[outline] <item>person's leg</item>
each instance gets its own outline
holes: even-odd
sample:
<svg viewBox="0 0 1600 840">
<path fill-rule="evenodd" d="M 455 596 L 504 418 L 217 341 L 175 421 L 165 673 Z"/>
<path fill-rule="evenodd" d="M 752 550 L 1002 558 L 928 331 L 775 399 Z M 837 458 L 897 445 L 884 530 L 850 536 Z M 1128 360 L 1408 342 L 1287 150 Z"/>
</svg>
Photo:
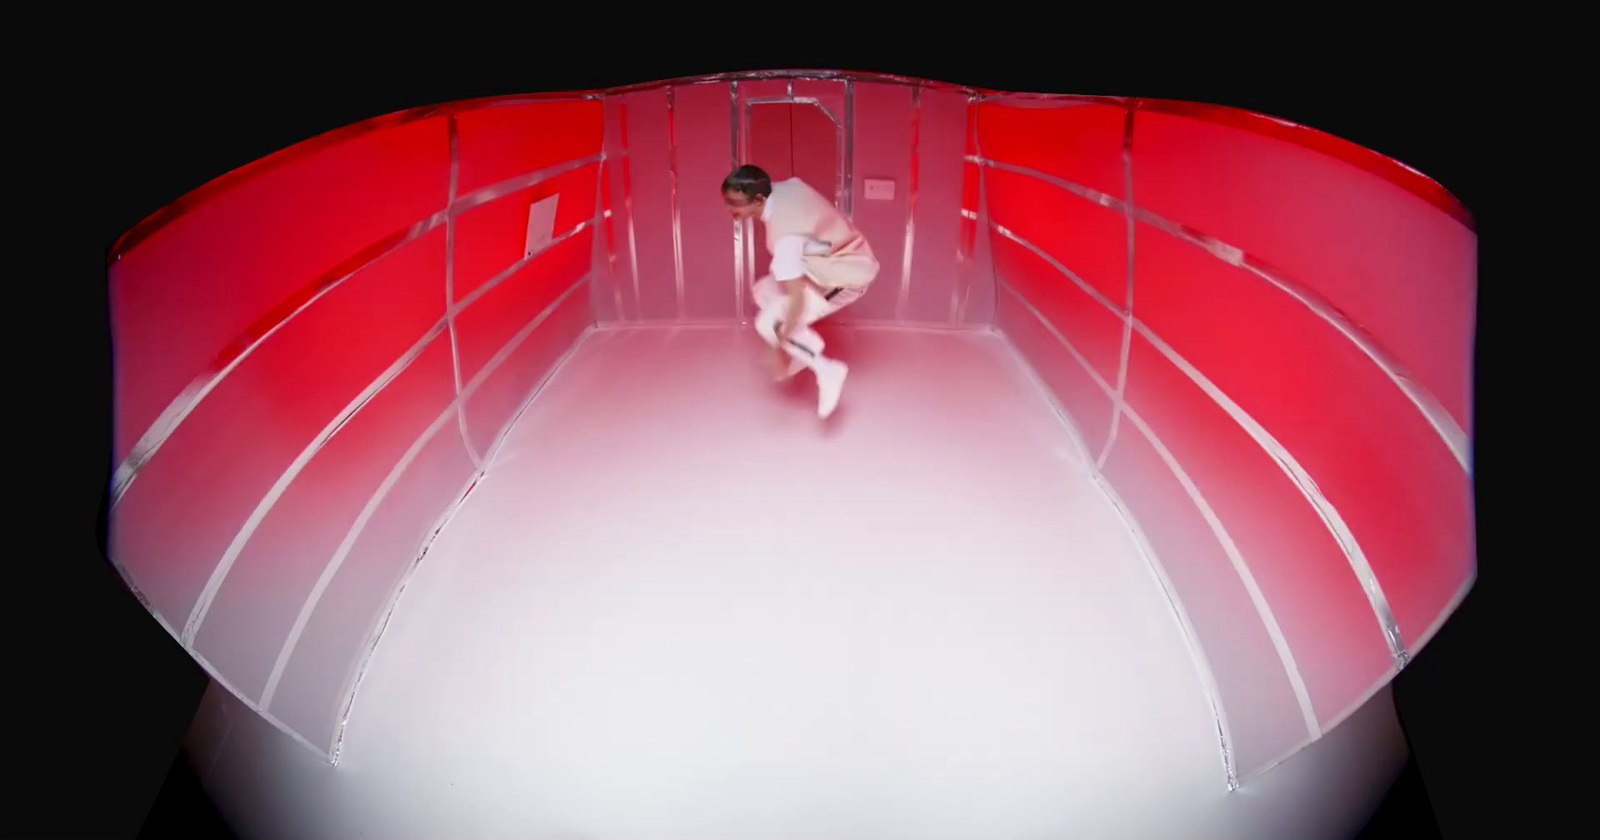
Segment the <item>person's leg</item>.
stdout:
<svg viewBox="0 0 1600 840">
<path fill-rule="evenodd" d="M 793 332 L 792 336 L 806 346 L 814 349 L 819 356 L 825 345 L 821 336 L 811 326 L 819 321 L 829 317 L 861 297 L 860 291 L 837 290 L 825 296 L 813 292 L 808 293 L 807 304 L 802 316 L 800 327 Z"/>
<path fill-rule="evenodd" d="M 806 365 L 815 373 L 819 394 L 818 412 L 820 417 L 827 418 L 836 409 L 849 368 L 844 362 L 826 357 L 822 353 L 823 344 L 821 338 L 811 326 L 818 321 L 832 315 L 859 298 L 862 292 L 841 290 L 828 295 L 814 294 L 808 298 L 808 305 L 804 314 L 801 327 L 791 334 L 790 340 L 808 348 L 814 348 L 814 355 Z"/>
<path fill-rule="evenodd" d="M 819 392 L 818 416 L 826 418 L 834 411 L 838 403 L 848 368 L 846 363 L 823 356 L 824 341 L 811 325 L 832 314 L 860 297 L 861 292 L 843 291 L 826 297 L 808 286 L 799 324 L 780 345 L 791 356 L 791 364 L 781 378 L 786 378 L 808 368 L 816 375 Z M 776 282 L 763 277 L 763 282 L 757 284 L 756 300 L 761 307 L 756 319 L 756 330 L 770 346 L 779 347 L 778 326 L 787 315 L 788 299 Z"/>
<path fill-rule="evenodd" d="M 820 295 L 808 287 L 798 327 L 789 335 L 782 348 L 791 358 L 791 364 L 780 378 L 788 378 L 803 369 L 812 368 L 814 362 L 825 359 L 822 354 L 826 343 L 809 325 L 831 313 L 833 307 Z M 769 346 L 778 347 L 777 329 L 786 316 L 789 304 L 787 296 L 781 285 L 767 278 L 756 285 L 755 299 L 760 307 L 755 323 L 757 332 Z"/>
</svg>

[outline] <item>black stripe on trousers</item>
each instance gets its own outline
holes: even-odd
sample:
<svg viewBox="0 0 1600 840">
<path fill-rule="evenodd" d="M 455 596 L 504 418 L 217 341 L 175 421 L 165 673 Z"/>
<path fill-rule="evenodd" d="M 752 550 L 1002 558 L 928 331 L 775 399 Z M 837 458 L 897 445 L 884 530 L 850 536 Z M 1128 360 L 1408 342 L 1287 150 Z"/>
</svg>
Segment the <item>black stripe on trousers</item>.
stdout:
<svg viewBox="0 0 1600 840">
<path fill-rule="evenodd" d="M 813 358 L 816 358 L 816 352 L 810 349 L 791 338 L 784 340 Z M 824 299 L 830 301 L 844 290 L 842 287 L 836 287 L 825 294 Z M 778 322 L 775 329 L 782 330 L 782 322 Z"/>
</svg>

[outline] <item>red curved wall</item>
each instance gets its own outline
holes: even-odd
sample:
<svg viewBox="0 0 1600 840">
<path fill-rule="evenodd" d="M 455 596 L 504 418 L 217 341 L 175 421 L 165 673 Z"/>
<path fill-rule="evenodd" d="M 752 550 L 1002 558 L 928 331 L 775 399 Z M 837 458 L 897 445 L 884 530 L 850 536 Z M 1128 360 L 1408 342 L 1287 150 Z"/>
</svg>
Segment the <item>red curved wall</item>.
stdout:
<svg viewBox="0 0 1600 840">
<path fill-rule="evenodd" d="M 109 269 L 115 348 L 116 459 L 110 553 L 142 600 L 220 682 L 320 752 L 328 753 L 359 663 L 419 548 L 479 472 L 481 460 L 564 351 L 593 323 L 588 292 L 603 127 L 598 99 L 509 99 L 406 112 L 311 140 L 200 189 L 119 242 Z M 524 255 L 530 203 L 557 195 L 549 245 Z"/>
<path fill-rule="evenodd" d="M 1423 646 L 1469 587 L 1475 574 L 1469 435 L 1476 240 L 1463 210 L 1433 184 L 1369 151 L 1261 116 L 1189 103 L 1001 99 L 979 104 L 975 126 L 999 292 L 998 324 L 1046 379 L 1100 459 L 1104 474 L 1144 529 L 1211 668 L 1239 772 L 1263 769 L 1343 719 Z"/>
<path fill-rule="evenodd" d="M 1254 114 L 1182 103 L 993 94 L 911 80 L 831 74 L 745 74 L 608 92 L 465 102 L 390 115 L 308 141 L 208 184 L 145 222 L 115 246 L 109 270 L 116 358 L 112 560 L 153 613 L 229 689 L 320 754 L 333 755 L 353 684 L 405 577 L 522 407 L 582 333 L 599 324 L 730 322 L 752 313 L 747 286 L 764 266 L 757 231 L 733 225 L 715 187 L 737 161 L 836 174 L 842 200 L 874 244 L 884 272 L 846 321 L 1002 330 L 1047 384 L 1100 464 L 1104 484 L 1138 523 L 1210 680 L 1237 772 L 1258 772 L 1338 723 L 1426 642 L 1474 580 L 1469 389 L 1476 243 L 1465 212 L 1432 181 L 1354 145 Z M 891 183 L 892 197 L 867 193 L 867 181 Z M 530 217 L 543 238 L 529 254 Z"/>
</svg>

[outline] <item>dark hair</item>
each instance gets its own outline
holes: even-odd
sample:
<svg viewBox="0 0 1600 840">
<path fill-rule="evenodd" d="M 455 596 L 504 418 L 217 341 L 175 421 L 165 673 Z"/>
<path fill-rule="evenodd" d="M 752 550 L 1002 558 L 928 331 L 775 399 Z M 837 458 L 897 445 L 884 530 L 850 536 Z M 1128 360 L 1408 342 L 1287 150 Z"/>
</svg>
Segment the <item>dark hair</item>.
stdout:
<svg viewBox="0 0 1600 840">
<path fill-rule="evenodd" d="M 769 175 L 757 166 L 747 164 L 738 167 L 723 180 L 722 187 L 723 192 L 737 192 L 752 200 L 758 197 L 770 197 L 772 190 L 772 183 Z"/>
</svg>

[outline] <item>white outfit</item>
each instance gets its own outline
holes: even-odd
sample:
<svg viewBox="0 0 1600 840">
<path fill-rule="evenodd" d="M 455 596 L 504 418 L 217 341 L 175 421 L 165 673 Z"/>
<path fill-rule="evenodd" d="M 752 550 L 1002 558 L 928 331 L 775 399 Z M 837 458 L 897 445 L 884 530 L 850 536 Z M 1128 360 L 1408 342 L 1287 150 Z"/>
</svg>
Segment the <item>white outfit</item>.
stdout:
<svg viewBox="0 0 1600 840">
<path fill-rule="evenodd" d="M 783 347 L 792 360 L 785 378 L 809 367 L 817 377 L 820 394 L 819 413 L 825 417 L 831 413 L 837 401 L 847 367 L 841 362 L 827 358 L 822 353 L 825 343 L 810 325 L 838 311 L 861 297 L 864 290 L 833 289 L 823 293 L 806 280 L 804 257 L 808 254 L 827 254 L 827 244 L 806 236 L 791 235 L 780 238 L 773 246 L 771 272 L 753 285 L 753 298 L 759 310 L 755 324 L 757 331 L 770 346 L 778 346 L 777 327 L 787 315 L 789 305 L 787 283 L 800 282 L 806 285 L 800 322 L 791 332 Z M 764 223 L 771 221 L 772 201 L 770 197 L 763 207 L 761 217 Z"/>
</svg>

